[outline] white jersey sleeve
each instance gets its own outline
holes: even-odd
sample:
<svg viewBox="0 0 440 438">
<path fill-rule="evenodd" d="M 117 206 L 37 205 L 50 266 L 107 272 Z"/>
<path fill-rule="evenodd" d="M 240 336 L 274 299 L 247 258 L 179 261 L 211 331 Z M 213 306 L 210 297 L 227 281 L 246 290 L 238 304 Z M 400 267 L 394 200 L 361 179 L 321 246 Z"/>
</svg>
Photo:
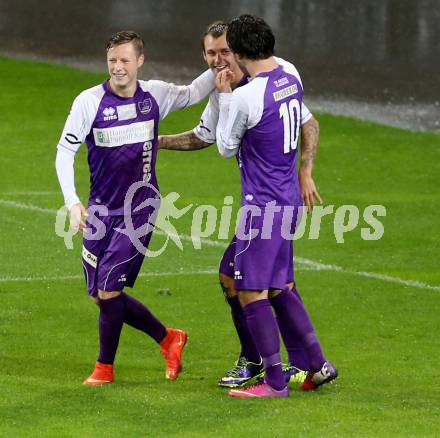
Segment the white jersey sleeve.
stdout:
<svg viewBox="0 0 440 438">
<path fill-rule="evenodd" d="M 267 82 L 267 78 L 256 78 L 248 84 L 242 87 L 236 89 L 232 93 L 220 93 L 219 104 L 220 110 L 219 119 L 216 132 L 217 136 L 217 146 L 220 154 L 225 158 L 229 158 L 235 155 L 238 151 L 241 140 L 246 131 L 254 127 L 261 119 L 264 108 L 264 94 Z"/>
<path fill-rule="evenodd" d="M 157 80 L 140 81 L 141 86 L 144 91 L 148 91 L 154 97 L 158 104 L 161 120 L 165 118 L 170 112 L 181 109 L 199 102 L 210 94 L 215 89 L 215 78 L 212 70 L 207 70 L 193 81 L 189 86 L 181 86 Z"/>
<path fill-rule="evenodd" d="M 311 119 L 313 115 L 307 106 L 302 102 L 301 103 L 301 121 L 300 123 L 302 127 L 305 123 L 306 123 Z"/>
<path fill-rule="evenodd" d="M 84 91 L 75 98 L 68 116 L 60 139 L 57 147 L 68 151 L 75 155 L 80 146 L 85 140 L 91 129 L 92 124 L 96 116 L 100 100 L 104 94 L 104 88 L 100 85 Z"/>
<path fill-rule="evenodd" d="M 232 157 L 237 154 L 240 144 L 242 138 L 247 129 L 248 125 L 249 112 L 245 101 L 236 93 L 220 93 L 219 98 L 219 104 L 220 108 L 219 115 L 219 120 L 217 125 L 216 134 L 218 151 L 223 157 L 228 158 Z"/>
<path fill-rule="evenodd" d="M 75 99 L 72 105 L 71 110 L 67 118 L 62 134 L 57 146 L 57 153 L 55 166 L 58 178 L 64 198 L 65 204 L 69 209 L 75 204 L 80 202 L 79 198 L 76 193 L 74 178 L 74 161 L 76 153 L 90 131 L 91 127 L 96 115 L 100 100 L 104 93 L 102 86 L 100 85 L 83 92 Z"/>
<path fill-rule="evenodd" d="M 301 87 L 303 87 L 302 81 L 299 73 L 295 66 L 291 63 L 283 59 L 278 57 L 274 57 L 277 63 L 283 67 L 283 68 L 286 72 L 291 74 L 298 78 L 299 82 L 300 80 Z M 308 122 L 312 116 L 312 114 L 307 106 L 302 102 L 301 105 L 301 126 Z"/>
<path fill-rule="evenodd" d="M 204 110 L 201 116 L 200 122 L 193 130 L 194 134 L 201 140 L 207 143 L 211 144 L 216 142 L 216 130 L 219 118 L 219 94 L 216 90 L 210 94 L 209 101 Z"/>
</svg>

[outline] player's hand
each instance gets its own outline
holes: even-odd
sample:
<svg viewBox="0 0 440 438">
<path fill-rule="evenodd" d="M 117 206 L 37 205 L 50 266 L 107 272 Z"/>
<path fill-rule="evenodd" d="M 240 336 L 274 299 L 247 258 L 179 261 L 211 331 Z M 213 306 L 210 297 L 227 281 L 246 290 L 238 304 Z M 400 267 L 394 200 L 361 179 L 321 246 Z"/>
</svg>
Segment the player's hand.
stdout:
<svg viewBox="0 0 440 438">
<path fill-rule="evenodd" d="M 311 213 L 315 203 L 319 202 L 321 205 L 323 202 L 316 188 L 313 178 L 309 172 L 301 172 L 300 170 L 299 176 L 299 180 L 301 191 L 301 193 L 304 203 L 307 207 L 308 213 Z"/>
<path fill-rule="evenodd" d="M 82 204 L 83 203 L 77 203 L 72 206 L 70 210 L 70 228 L 76 232 L 79 230 L 83 233 L 85 228 L 86 228 L 86 225 L 84 220 L 88 215 L 87 211 Z"/>
<path fill-rule="evenodd" d="M 216 86 L 219 93 L 230 93 L 232 92 L 231 83 L 234 77 L 234 75 L 232 71 L 228 69 L 224 69 L 217 74 L 216 79 Z"/>
</svg>

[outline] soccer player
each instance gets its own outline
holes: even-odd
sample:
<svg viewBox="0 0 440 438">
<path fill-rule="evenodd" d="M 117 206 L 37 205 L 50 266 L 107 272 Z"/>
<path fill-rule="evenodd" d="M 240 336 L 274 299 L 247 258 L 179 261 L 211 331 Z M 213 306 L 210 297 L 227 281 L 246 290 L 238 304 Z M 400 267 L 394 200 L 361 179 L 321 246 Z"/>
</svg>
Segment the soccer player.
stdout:
<svg viewBox="0 0 440 438">
<path fill-rule="evenodd" d="M 220 264 L 219 274 L 221 286 L 231 310 L 231 314 L 241 345 L 240 355 L 234 367 L 225 374 L 219 381 L 219 386 L 236 387 L 243 385 L 251 379 L 263 373 L 263 364 L 247 326 L 245 318 L 234 285 L 234 261 L 235 237 L 225 252 Z M 231 84 L 232 90 L 248 83 L 249 77 L 243 73 L 237 64 L 226 40 L 227 22 L 217 21 L 208 26 L 202 38 L 202 54 L 209 67 L 216 74 L 229 68 L 234 74 Z M 219 113 L 219 94 L 216 89 L 210 96 L 209 101 L 203 112 L 200 122 L 197 127 L 190 131 L 174 135 L 159 136 L 159 148 L 186 151 L 201 149 L 207 147 L 216 142 L 216 130 Z M 316 200 L 322 202 L 312 177 L 312 169 L 319 138 L 319 124 L 307 108 L 302 102 L 301 107 L 301 159 L 300 178 L 301 192 L 305 203 L 310 210 Z M 309 366 L 308 357 L 300 342 L 296 339 L 286 338 L 290 366 L 283 368 L 286 378 L 296 382 L 302 383 L 306 373 L 298 370 L 307 370 Z M 290 288 L 293 289 L 293 265 L 286 280 Z M 284 340 L 288 328 L 281 324 L 280 329 Z M 278 62 L 282 63 L 290 68 L 294 67 L 280 58 L 276 58 Z M 276 305 L 280 299 L 274 297 L 272 301 Z"/>
<path fill-rule="evenodd" d="M 238 155 L 241 179 L 243 212 L 237 232 L 234 265 L 234 285 L 244 312 L 248 328 L 264 364 L 265 380 L 261 383 L 241 389 L 232 389 L 228 394 L 235 397 L 287 397 L 289 393 L 281 368 L 279 329 L 284 325 L 287 329 L 283 338 L 286 344 L 295 337 L 301 341 L 309 360 L 307 377 L 300 389 L 311 390 L 336 378 L 337 372 L 333 365 L 325 359 L 309 317 L 299 296 L 286 287 L 293 251 L 292 242 L 286 235 L 285 213 L 302 205 L 301 193 L 296 168 L 297 148 L 300 126 L 303 89 L 299 74 L 293 66 L 285 64 L 273 56 L 275 39 L 271 29 L 264 20 L 250 15 L 243 15 L 228 24 L 227 41 L 241 69 L 253 79 L 249 83 L 232 91 L 231 87 L 232 73 L 227 70 L 219 72 L 216 78 L 220 111 L 216 134 L 217 145 L 221 155 L 227 158 Z M 296 224 L 291 215 L 287 230 L 289 235 Z M 270 301 L 271 296 L 278 300 L 277 305 Z M 271 303 L 278 318 L 273 315 Z"/>
<path fill-rule="evenodd" d="M 144 63 L 144 42 L 136 32 L 121 31 L 111 37 L 107 45 L 107 61 L 110 79 L 83 92 L 75 99 L 57 147 L 56 169 L 66 205 L 70 211 L 71 226 L 83 232 L 83 264 L 88 292 L 99 306 L 99 355 L 93 372 L 83 383 L 87 385 L 102 385 L 114 382 L 113 365 L 123 324 L 127 324 L 149 335 L 159 344 L 166 363 L 166 379 L 175 380 L 181 370 L 181 354 L 187 340 L 186 331 L 166 327 L 140 302 L 124 291 L 124 286 L 133 287 L 143 261 L 145 249 L 148 245 L 157 210 L 158 187 L 155 170 L 159 122 L 170 112 L 198 102 L 208 95 L 215 87 L 214 75 L 208 70 L 186 87 L 155 80 L 143 81 L 137 80 L 138 70 Z M 74 160 L 76 152 L 84 141 L 87 145 L 91 185 L 87 211 L 76 194 L 74 180 Z M 134 230 L 143 230 L 139 237 L 129 230 L 128 222 Z"/>
</svg>

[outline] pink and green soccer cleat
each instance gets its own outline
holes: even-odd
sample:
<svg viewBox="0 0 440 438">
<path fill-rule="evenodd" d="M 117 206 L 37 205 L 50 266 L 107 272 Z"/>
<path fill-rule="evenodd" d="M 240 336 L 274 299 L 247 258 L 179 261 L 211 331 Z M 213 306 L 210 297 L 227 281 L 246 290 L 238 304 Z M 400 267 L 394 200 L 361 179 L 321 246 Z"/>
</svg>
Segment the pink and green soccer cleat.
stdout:
<svg viewBox="0 0 440 438">
<path fill-rule="evenodd" d="M 228 395 L 233 397 L 248 398 L 284 398 L 289 396 L 289 392 L 287 386 L 281 390 L 275 390 L 269 385 L 265 382 L 262 383 L 238 389 L 229 390 Z"/>
</svg>

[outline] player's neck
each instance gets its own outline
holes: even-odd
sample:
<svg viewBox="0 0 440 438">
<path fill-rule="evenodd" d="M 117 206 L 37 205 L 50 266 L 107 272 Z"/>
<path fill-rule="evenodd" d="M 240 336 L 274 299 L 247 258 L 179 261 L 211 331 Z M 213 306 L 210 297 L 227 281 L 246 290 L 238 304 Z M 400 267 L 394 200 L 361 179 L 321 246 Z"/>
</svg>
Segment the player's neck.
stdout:
<svg viewBox="0 0 440 438">
<path fill-rule="evenodd" d="M 256 77 L 258 74 L 271 71 L 275 69 L 279 66 L 274 57 L 272 56 L 268 58 L 263 60 L 245 60 L 244 65 L 249 74 L 252 78 Z"/>
<path fill-rule="evenodd" d="M 109 81 L 109 86 L 113 92 L 115 94 L 121 97 L 128 98 L 133 97 L 136 91 L 137 87 L 137 80 L 132 83 L 127 85 L 128 86 L 119 86 L 113 83 L 111 79 Z"/>
</svg>

